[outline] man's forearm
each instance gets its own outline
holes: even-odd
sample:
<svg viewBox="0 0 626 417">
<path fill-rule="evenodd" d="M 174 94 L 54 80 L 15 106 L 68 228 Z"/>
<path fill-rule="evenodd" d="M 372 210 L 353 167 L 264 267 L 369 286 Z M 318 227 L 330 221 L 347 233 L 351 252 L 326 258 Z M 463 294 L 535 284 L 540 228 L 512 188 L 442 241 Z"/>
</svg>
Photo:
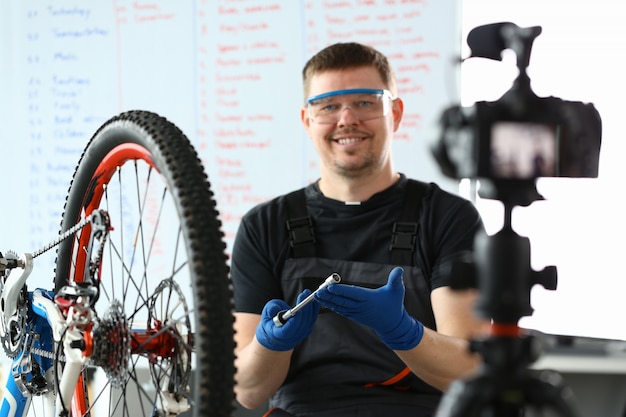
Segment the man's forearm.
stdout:
<svg viewBox="0 0 626 417">
<path fill-rule="evenodd" d="M 237 370 L 235 378 L 235 392 L 237 400 L 242 406 L 251 409 L 257 408 L 267 401 L 283 383 L 289 367 L 292 351 L 272 351 L 264 347 L 255 338 L 245 347 L 236 352 L 235 366 Z"/>
<path fill-rule="evenodd" d="M 480 363 L 480 356 L 469 351 L 469 342 L 463 339 L 440 334 L 430 329 L 425 329 L 422 340 L 415 348 L 404 351 L 394 351 L 418 377 L 433 387 L 445 392 L 453 381 L 468 375 L 476 370 Z"/>
</svg>

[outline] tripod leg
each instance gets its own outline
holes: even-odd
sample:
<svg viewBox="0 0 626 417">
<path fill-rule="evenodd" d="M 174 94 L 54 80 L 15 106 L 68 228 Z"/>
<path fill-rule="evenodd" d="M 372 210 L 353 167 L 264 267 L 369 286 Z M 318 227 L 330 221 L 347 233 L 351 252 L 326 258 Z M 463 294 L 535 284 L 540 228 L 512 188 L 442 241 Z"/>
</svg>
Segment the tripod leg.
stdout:
<svg viewBox="0 0 626 417">
<path fill-rule="evenodd" d="M 441 401 L 435 417 L 480 417 L 484 416 L 483 412 L 487 407 L 493 403 L 497 385 L 493 381 L 486 373 L 466 380 L 456 380 L 450 387 L 448 391 L 443 397 Z M 498 414 L 498 417 L 519 417 L 515 414 Z"/>
<path fill-rule="evenodd" d="M 542 371 L 538 373 L 533 371 L 528 371 L 519 375 L 512 372 L 510 376 L 483 374 L 471 379 L 457 381 L 452 384 L 449 390 L 443 397 L 435 417 L 538 417 L 547 410 L 553 413 L 549 416 L 574 417 L 581 417 L 572 392 L 567 386 L 563 385 L 561 376 L 557 373 L 552 371 Z M 533 410 L 538 410 L 540 414 L 532 413 Z"/>
<path fill-rule="evenodd" d="M 556 372 L 544 370 L 546 371 L 529 371 L 524 382 L 524 390 L 526 393 L 528 403 L 539 406 L 543 409 L 552 410 L 562 417 L 581 417 L 581 415 L 572 390 L 564 384 L 561 375 Z"/>
</svg>

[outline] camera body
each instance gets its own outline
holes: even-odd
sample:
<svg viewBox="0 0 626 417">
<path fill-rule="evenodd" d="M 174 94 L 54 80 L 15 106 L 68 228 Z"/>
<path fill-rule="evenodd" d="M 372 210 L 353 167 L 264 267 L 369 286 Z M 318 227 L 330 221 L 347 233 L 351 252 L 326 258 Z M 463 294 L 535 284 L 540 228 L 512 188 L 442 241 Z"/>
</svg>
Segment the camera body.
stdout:
<svg viewBox="0 0 626 417">
<path fill-rule="evenodd" d="M 491 102 L 481 101 L 470 107 L 453 106 L 444 111 L 441 118 L 441 135 L 432 150 L 434 155 L 444 174 L 453 178 L 477 178 L 491 180 L 499 184 L 533 181 L 540 177 L 572 177 L 576 178 L 597 177 L 602 128 L 600 115 L 592 104 L 568 101 L 553 97 L 540 98 L 532 91 L 529 78 L 526 72 L 533 40 L 541 33 L 541 27 L 521 28 L 512 23 L 506 22 L 476 27 L 468 36 L 468 44 L 472 52 L 471 57 L 480 57 L 501 60 L 501 52 L 507 48 L 516 51 L 519 74 L 512 86 L 499 100 Z"/>
</svg>

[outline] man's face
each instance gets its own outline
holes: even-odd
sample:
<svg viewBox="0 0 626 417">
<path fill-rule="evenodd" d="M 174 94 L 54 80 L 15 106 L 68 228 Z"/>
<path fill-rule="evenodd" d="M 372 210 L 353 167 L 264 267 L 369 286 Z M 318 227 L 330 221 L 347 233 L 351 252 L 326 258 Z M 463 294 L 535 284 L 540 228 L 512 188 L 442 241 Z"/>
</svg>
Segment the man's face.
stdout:
<svg viewBox="0 0 626 417">
<path fill-rule="evenodd" d="M 348 177 L 356 177 L 360 175 L 373 173 L 391 163 L 391 145 L 393 134 L 399 126 L 402 114 L 402 102 L 398 99 L 394 100 L 386 96 L 376 98 L 389 101 L 384 104 L 388 110 L 385 115 L 365 116 L 367 106 L 378 105 L 383 103 L 370 103 L 369 99 L 364 99 L 358 94 L 331 94 L 342 90 L 365 89 L 384 90 L 388 88 L 374 67 L 361 67 L 348 69 L 327 71 L 315 74 L 310 80 L 309 97 L 315 97 L 327 93 L 331 93 L 328 103 L 331 105 L 326 109 L 324 101 L 315 101 L 310 105 L 301 108 L 301 118 L 308 135 L 312 140 L 320 157 L 322 173 L 329 170 L 336 174 Z M 315 117 L 322 111 L 327 112 L 332 110 L 334 117 Z"/>
</svg>

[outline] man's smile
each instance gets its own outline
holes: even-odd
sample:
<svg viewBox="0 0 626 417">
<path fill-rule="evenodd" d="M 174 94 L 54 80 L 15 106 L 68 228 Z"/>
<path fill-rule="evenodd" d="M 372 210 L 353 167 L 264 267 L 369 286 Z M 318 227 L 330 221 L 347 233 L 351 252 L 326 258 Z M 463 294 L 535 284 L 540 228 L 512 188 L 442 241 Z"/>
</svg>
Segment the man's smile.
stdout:
<svg viewBox="0 0 626 417">
<path fill-rule="evenodd" d="M 365 138 L 363 137 L 341 137 L 339 138 L 334 138 L 333 140 L 341 145 L 347 145 L 351 144 L 365 140 Z"/>
</svg>

